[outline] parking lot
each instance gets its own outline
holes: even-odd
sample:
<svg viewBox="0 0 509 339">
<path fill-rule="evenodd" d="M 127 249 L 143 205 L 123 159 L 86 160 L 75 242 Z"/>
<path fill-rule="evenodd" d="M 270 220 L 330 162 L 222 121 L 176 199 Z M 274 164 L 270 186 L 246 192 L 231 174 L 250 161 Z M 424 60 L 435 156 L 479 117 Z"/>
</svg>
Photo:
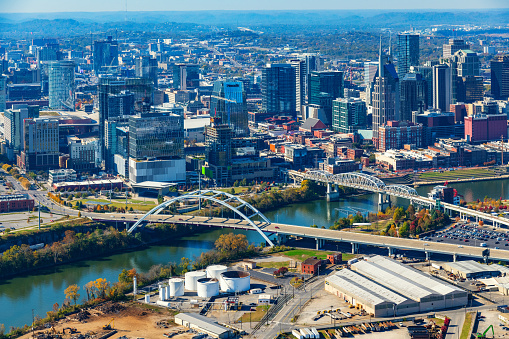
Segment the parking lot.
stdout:
<svg viewBox="0 0 509 339">
<path fill-rule="evenodd" d="M 469 224 L 459 223 L 446 230 L 438 232 L 432 235 L 422 238 L 423 241 L 445 242 L 446 243 L 457 244 L 459 247 L 464 245 L 471 246 L 477 246 L 495 249 L 509 249 L 509 236 L 507 233 L 498 231 L 494 228 L 485 226 L 481 227 L 476 224 Z"/>
</svg>

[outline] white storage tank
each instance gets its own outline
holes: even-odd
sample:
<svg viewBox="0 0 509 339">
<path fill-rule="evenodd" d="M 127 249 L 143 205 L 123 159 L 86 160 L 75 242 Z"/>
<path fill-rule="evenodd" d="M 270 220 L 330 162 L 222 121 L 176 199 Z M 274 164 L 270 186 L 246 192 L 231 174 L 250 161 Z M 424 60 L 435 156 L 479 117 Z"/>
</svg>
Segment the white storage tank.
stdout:
<svg viewBox="0 0 509 339">
<path fill-rule="evenodd" d="M 199 279 L 206 278 L 206 272 L 202 271 L 191 271 L 193 272 L 189 272 L 185 273 L 185 289 L 189 291 L 196 291 L 197 289 L 197 282 Z"/>
<path fill-rule="evenodd" d="M 220 282 L 221 276 L 220 278 L 221 273 L 223 273 L 227 271 L 227 267 L 223 265 L 211 265 L 206 268 L 207 278 L 214 278 L 219 280 Z"/>
<path fill-rule="evenodd" d="M 150 303 L 150 296 L 151 295 L 147 294 L 145 296 L 145 301 L 146 303 Z"/>
<path fill-rule="evenodd" d="M 221 290 L 228 293 L 243 292 L 250 290 L 250 273 L 243 271 L 227 271 L 221 274 L 220 285 L 221 283 Z"/>
<path fill-rule="evenodd" d="M 214 278 L 202 278 L 197 281 L 197 291 L 198 297 L 204 298 L 208 298 L 219 295 L 219 283 L 218 279 Z"/>
<path fill-rule="evenodd" d="M 170 296 L 170 290 L 169 286 L 165 286 L 164 288 L 164 292 L 165 298 L 164 300 L 169 300 Z"/>
<path fill-rule="evenodd" d="M 182 296 L 184 295 L 184 280 L 179 278 L 171 278 L 173 279 L 169 279 L 169 297 Z"/>
<path fill-rule="evenodd" d="M 165 293 L 165 288 L 161 285 L 159 285 L 159 299 L 162 301 L 166 300 Z"/>
</svg>

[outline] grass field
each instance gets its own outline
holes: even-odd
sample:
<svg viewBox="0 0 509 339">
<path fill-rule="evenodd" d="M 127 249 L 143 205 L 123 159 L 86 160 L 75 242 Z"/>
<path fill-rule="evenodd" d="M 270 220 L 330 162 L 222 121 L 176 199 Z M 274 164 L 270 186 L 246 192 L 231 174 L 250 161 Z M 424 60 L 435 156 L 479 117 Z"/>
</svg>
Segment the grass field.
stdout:
<svg viewBox="0 0 509 339">
<path fill-rule="evenodd" d="M 422 173 L 419 175 L 419 179 L 425 181 L 438 181 L 464 179 L 479 178 L 490 177 L 495 176 L 495 172 L 485 169 L 466 169 L 464 170 L 444 171 L 443 173 L 437 172 Z"/>
<path fill-rule="evenodd" d="M 290 262 L 288 261 L 283 261 L 281 262 L 259 262 L 258 261 L 257 266 L 265 268 L 276 268 L 278 269 L 282 267 L 288 267 Z"/>
<path fill-rule="evenodd" d="M 261 306 L 257 306 L 256 311 L 244 313 L 239 319 L 238 322 L 246 323 L 251 322 L 259 322 L 263 317 L 269 308 L 269 305 L 265 305 Z"/>
<path fill-rule="evenodd" d="M 128 199 L 128 205 L 127 203 L 128 208 L 132 207 L 136 211 L 148 211 L 154 207 L 155 207 L 155 203 L 152 201 L 148 201 L 144 202 L 139 200 Z M 125 200 L 119 199 L 112 199 L 110 206 L 114 206 L 118 208 L 125 208 Z M 79 199 L 84 205 L 87 201 L 98 202 L 109 202 L 109 199 Z M 78 200 L 72 200 L 73 204 Z"/>
<path fill-rule="evenodd" d="M 469 335 L 470 329 L 473 319 L 473 312 L 468 312 L 465 317 L 465 319 L 460 336 L 460 339 L 469 339 Z"/>
<path fill-rule="evenodd" d="M 334 253 L 334 251 L 321 251 L 317 250 L 299 249 L 294 249 L 296 250 L 291 250 L 279 253 L 292 259 L 301 261 L 306 259 L 310 257 L 316 257 L 319 259 L 326 259 L 328 253 L 329 254 Z M 356 256 L 356 255 L 345 253 L 344 252 L 342 256 L 344 261 L 350 260 Z"/>
</svg>

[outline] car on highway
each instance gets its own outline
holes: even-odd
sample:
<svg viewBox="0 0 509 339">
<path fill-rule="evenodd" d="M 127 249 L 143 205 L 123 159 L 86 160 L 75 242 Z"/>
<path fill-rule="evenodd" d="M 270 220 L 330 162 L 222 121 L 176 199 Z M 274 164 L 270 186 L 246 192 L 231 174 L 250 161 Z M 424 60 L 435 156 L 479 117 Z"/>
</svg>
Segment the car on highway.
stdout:
<svg viewBox="0 0 509 339">
<path fill-rule="evenodd" d="M 275 229 L 281 229 L 277 226 L 275 226 Z"/>
</svg>

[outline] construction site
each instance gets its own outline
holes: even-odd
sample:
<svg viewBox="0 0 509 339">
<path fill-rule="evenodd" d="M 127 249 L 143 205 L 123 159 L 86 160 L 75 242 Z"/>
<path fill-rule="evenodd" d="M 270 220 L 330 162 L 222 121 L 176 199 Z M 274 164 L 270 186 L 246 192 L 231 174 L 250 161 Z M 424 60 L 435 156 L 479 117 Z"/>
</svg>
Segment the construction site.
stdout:
<svg viewBox="0 0 509 339">
<path fill-rule="evenodd" d="M 193 337 L 198 333 L 194 330 L 176 325 L 173 313 L 164 308 L 150 307 L 136 303 L 127 303 L 107 302 L 70 315 L 61 320 L 42 327 L 34 328 L 32 332 L 21 337 L 22 338 L 51 339 L 94 339 L 117 338 L 125 339 L 130 338 L 157 338 L 170 337 L 178 339 L 185 339 Z"/>
</svg>

